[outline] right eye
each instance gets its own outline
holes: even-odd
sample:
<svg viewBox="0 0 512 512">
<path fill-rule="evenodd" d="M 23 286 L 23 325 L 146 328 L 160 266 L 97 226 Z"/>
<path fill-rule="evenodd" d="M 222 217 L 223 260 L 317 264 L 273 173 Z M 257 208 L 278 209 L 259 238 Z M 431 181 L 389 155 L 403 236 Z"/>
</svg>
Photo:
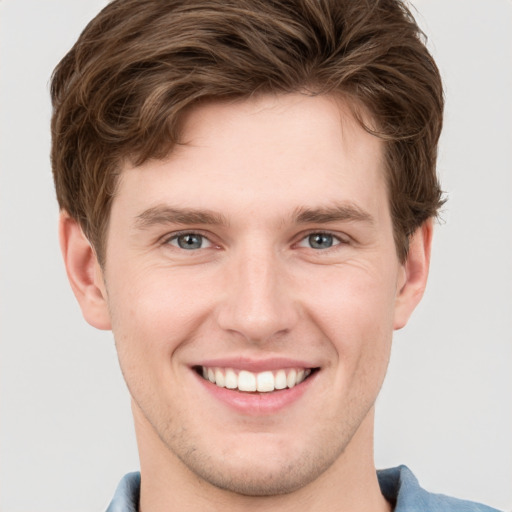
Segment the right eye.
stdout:
<svg viewBox="0 0 512 512">
<path fill-rule="evenodd" d="M 339 245 L 345 242 L 337 236 L 328 232 L 312 232 L 306 236 L 299 242 L 298 247 L 304 247 L 309 248 L 317 250 L 326 250 L 331 248 L 335 248 Z"/>
<path fill-rule="evenodd" d="M 168 239 L 167 243 L 175 247 L 182 249 L 191 251 L 201 249 L 208 248 L 212 246 L 211 242 L 204 236 L 200 234 L 191 232 L 177 234 Z"/>
</svg>

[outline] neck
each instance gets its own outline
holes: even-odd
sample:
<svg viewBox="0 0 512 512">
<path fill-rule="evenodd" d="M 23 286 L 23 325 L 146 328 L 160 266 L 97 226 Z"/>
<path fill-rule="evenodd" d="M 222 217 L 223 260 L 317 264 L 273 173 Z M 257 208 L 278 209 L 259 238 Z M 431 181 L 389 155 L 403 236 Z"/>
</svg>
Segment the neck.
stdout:
<svg viewBox="0 0 512 512">
<path fill-rule="evenodd" d="M 245 496 L 218 488 L 194 474 L 167 448 L 138 409 L 134 405 L 135 424 L 141 464 L 141 487 L 139 512 L 168 512 L 172 506 L 172 511 L 203 512 L 228 512 L 241 510 L 263 512 L 269 511 L 276 512 L 359 512 L 371 510 L 377 512 L 390 512 L 392 508 L 381 494 L 373 461 L 373 408 L 369 413 L 342 454 L 328 469 L 312 482 L 291 493 L 272 496 Z"/>
</svg>

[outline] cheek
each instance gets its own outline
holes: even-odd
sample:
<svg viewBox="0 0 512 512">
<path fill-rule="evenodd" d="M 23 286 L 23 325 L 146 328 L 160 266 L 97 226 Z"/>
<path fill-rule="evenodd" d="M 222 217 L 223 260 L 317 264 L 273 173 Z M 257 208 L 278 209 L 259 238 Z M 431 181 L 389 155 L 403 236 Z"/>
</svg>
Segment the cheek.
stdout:
<svg viewBox="0 0 512 512">
<path fill-rule="evenodd" d="M 342 349 L 349 349 L 355 338 L 359 338 L 359 343 L 375 341 L 383 337 L 385 333 L 392 332 L 394 305 L 396 293 L 396 280 L 391 272 L 380 272 L 372 268 L 352 265 L 346 267 L 335 269 L 322 277 L 309 274 L 310 283 L 305 285 L 310 291 L 308 301 L 309 305 L 308 309 L 312 311 L 318 325 L 327 330 L 331 339 L 339 339 L 342 332 L 346 337 L 346 347 L 343 339 L 340 340 Z"/>
<path fill-rule="evenodd" d="M 350 395 L 355 398 L 364 394 L 375 395 L 379 390 L 386 372 L 390 353 L 393 328 L 393 316 L 396 282 L 386 273 L 372 272 L 367 268 L 340 269 L 326 280 L 324 287 L 316 287 L 316 292 L 310 296 L 310 311 L 314 322 L 322 331 L 322 338 L 330 344 L 334 350 L 332 364 L 336 374 L 337 388 L 351 391 Z"/>
<path fill-rule="evenodd" d="M 197 283 L 192 282 L 189 278 L 185 279 L 171 270 L 146 269 L 136 272 L 124 272 L 113 277 L 109 287 L 109 304 L 111 312 L 113 330 L 121 362 L 138 368 L 143 364 L 155 366 L 164 361 L 169 361 L 174 352 L 182 345 L 193 339 L 196 331 L 201 324 L 209 309 L 210 301 L 206 293 L 201 293 Z"/>
</svg>

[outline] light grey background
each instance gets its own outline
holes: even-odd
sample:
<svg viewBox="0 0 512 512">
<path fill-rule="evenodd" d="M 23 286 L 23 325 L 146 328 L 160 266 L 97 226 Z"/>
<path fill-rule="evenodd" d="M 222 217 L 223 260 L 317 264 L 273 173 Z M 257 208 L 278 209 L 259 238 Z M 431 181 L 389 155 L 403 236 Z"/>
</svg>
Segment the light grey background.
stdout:
<svg viewBox="0 0 512 512">
<path fill-rule="evenodd" d="M 376 459 L 379 468 L 407 463 L 428 489 L 480 501 L 500 508 L 512 510 L 512 32 L 512 3 L 508 0 L 415 0 L 419 20 L 427 35 L 445 80 L 447 104 L 445 129 L 441 145 L 439 168 L 449 198 L 442 225 L 437 228 L 429 289 L 408 327 L 396 336 L 388 378 L 377 406 Z M 105 2 L 98 0 L 0 0 L 0 150 L 1 162 L 0 186 L 1 336 L 0 361 L 0 511 L 5 512 L 81 512 L 105 509 L 120 476 L 138 465 L 128 397 L 121 378 L 110 333 L 96 331 L 84 322 L 67 284 L 58 248 L 57 212 L 48 157 L 50 108 L 47 86 L 52 69 L 70 47 L 85 24 Z"/>
</svg>

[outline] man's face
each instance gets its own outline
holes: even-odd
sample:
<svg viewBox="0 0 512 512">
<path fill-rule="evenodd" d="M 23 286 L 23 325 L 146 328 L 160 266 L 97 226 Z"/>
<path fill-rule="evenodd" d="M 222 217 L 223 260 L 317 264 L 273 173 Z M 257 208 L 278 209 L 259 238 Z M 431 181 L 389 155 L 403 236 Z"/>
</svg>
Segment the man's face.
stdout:
<svg viewBox="0 0 512 512">
<path fill-rule="evenodd" d="M 239 102 L 206 104 L 191 112 L 184 125 L 183 142 L 166 161 L 151 161 L 139 168 L 124 168 L 112 207 L 104 272 L 105 290 L 122 370 L 131 393 L 139 437 L 148 445 L 160 445 L 166 464 L 220 487 L 245 494 L 260 495 L 288 492 L 308 484 L 347 457 L 370 455 L 373 406 L 386 371 L 398 300 L 406 273 L 397 259 L 383 171 L 381 142 L 361 129 L 341 103 L 332 98 L 286 95 Z"/>
</svg>

